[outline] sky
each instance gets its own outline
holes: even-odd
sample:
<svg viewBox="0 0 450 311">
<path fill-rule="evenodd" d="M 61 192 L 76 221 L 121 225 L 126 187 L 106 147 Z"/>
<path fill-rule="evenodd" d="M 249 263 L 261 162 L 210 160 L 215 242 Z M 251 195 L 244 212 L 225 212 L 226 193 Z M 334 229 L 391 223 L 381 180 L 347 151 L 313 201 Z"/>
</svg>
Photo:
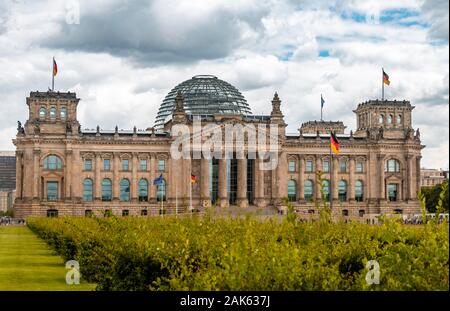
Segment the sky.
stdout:
<svg viewBox="0 0 450 311">
<path fill-rule="evenodd" d="M 357 126 L 353 111 L 360 102 L 381 97 L 381 67 L 389 74 L 391 84 L 385 87 L 386 99 L 409 100 L 413 106 L 413 128 L 420 128 L 422 143 L 427 146 L 422 151 L 422 167 L 449 169 L 449 4 L 447 0 L 338 0 L 322 1 L 230 0 L 76 1 L 49 1 L 1 0 L 0 8 L 0 150 L 15 150 L 11 140 L 16 136 L 17 120 L 25 122 L 28 115 L 26 99 L 30 91 L 45 91 L 51 86 L 52 56 L 58 62 L 55 90 L 76 92 L 81 100 L 78 109 L 78 118 L 83 128 L 113 129 L 117 125 L 120 129 L 143 128 L 153 126 L 158 108 L 166 95 L 174 86 L 198 74 L 211 74 L 236 86 L 247 100 L 254 114 L 269 114 L 274 91 L 278 92 L 289 133 L 297 133 L 302 122 L 320 119 L 320 93 L 325 98 L 324 120 L 343 120 L 348 132 Z"/>
</svg>

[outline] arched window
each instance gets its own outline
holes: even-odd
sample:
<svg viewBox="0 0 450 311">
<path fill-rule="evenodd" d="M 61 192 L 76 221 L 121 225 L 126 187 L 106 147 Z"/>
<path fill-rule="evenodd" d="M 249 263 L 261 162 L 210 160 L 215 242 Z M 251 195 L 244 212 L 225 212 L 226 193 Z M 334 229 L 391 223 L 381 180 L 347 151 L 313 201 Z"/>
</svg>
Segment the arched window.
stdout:
<svg viewBox="0 0 450 311">
<path fill-rule="evenodd" d="M 157 184 L 156 188 L 157 190 L 157 200 L 158 202 L 162 201 L 166 201 L 166 183 L 164 179 L 163 179 L 161 183 Z"/>
<path fill-rule="evenodd" d="M 102 201 L 111 201 L 112 199 L 112 183 L 110 179 L 105 178 L 102 182 Z"/>
<path fill-rule="evenodd" d="M 364 195 L 363 182 L 361 180 L 357 180 L 355 183 L 355 200 L 358 202 L 362 202 L 363 200 Z"/>
<path fill-rule="evenodd" d="M 52 120 L 56 119 L 56 113 L 57 111 L 55 107 L 51 107 L 50 110 L 50 117 Z"/>
<path fill-rule="evenodd" d="M 139 182 L 139 201 L 148 201 L 148 183 L 146 179 L 141 179 Z"/>
<path fill-rule="evenodd" d="M 347 209 L 343 209 L 345 210 L 342 210 L 342 216 L 349 216 L 349 211 Z"/>
<path fill-rule="evenodd" d="M 58 156 L 54 155 L 48 155 L 44 160 L 44 169 L 47 170 L 58 170 L 62 169 L 62 162 L 60 158 Z"/>
<path fill-rule="evenodd" d="M 86 201 L 92 201 L 93 199 L 93 183 L 92 179 L 88 178 L 86 178 L 83 183 L 83 200 Z"/>
<path fill-rule="evenodd" d="M 45 119 L 46 115 L 46 109 L 45 107 L 41 107 L 39 110 L 39 118 L 41 119 Z"/>
<path fill-rule="evenodd" d="M 304 197 L 306 201 L 311 201 L 313 196 L 314 189 L 313 188 L 313 182 L 310 180 L 306 180 L 304 184 Z"/>
<path fill-rule="evenodd" d="M 398 115 L 397 116 L 397 120 L 396 121 L 397 125 L 401 125 L 402 123 L 402 115 L 400 114 Z"/>
<path fill-rule="evenodd" d="M 384 116 L 385 115 L 381 114 L 379 116 L 379 123 L 382 124 L 384 123 Z"/>
<path fill-rule="evenodd" d="M 60 115 L 61 119 L 66 119 L 67 115 L 67 108 L 65 107 L 61 107 L 60 111 Z"/>
<path fill-rule="evenodd" d="M 392 115 L 388 115 L 387 119 L 387 123 L 390 124 L 392 124 L 393 116 Z"/>
<path fill-rule="evenodd" d="M 330 182 L 328 180 L 324 180 L 322 183 L 322 188 L 323 196 L 324 196 L 326 201 L 330 201 Z"/>
<path fill-rule="evenodd" d="M 120 201 L 130 201 L 130 184 L 129 180 L 124 178 L 120 182 Z"/>
<path fill-rule="evenodd" d="M 385 171 L 388 172 L 399 172 L 400 170 L 400 162 L 398 160 L 394 159 L 389 159 L 385 164 Z"/>
<path fill-rule="evenodd" d="M 347 200 L 347 182 L 343 180 L 340 180 L 338 184 L 338 190 L 339 200 L 342 202 Z"/>
<path fill-rule="evenodd" d="M 297 184 L 295 180 L 289 180 L 288 183 L 288 197 L 289 201 L 296 201 L 297 197 Z"/>
</svg>

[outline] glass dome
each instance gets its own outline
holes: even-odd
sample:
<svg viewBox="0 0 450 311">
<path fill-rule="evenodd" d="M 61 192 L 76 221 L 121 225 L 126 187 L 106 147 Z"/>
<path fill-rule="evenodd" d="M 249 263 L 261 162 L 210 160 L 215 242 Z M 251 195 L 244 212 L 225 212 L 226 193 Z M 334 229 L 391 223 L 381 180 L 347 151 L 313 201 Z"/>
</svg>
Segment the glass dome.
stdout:
<svg viewBox="0 0 450 311">
<path fill-rule="evenodd" d="M 155 128 L 162 128 L 167 118 L 171 115 L 175 105 L 175 98 L 179 90 L 184 98 L 184 108 L 187 114 L 195 115 L 222 114 L 233 114 L 248 115 L 252 114 L 249 105 L 239 90 L 230 84 L 211 75 L 198 75 L 181 83 L 172 89 L 164 99 L 159 109 L 155 123 Z"/>
</svg>

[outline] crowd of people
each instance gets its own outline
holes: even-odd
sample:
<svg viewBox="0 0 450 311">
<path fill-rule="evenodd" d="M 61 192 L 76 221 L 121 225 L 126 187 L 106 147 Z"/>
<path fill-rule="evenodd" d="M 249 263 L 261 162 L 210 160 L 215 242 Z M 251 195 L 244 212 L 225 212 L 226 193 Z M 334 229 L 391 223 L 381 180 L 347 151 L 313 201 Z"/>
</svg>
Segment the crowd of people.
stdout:
<svg viewBox="0 0 450 311">
<path fill-rule="evenodd" d="M 21 218 L 13 218 L 9 216 L 4 216 L 0 217 L 0 226 L 5 225 L 3 226 L 14 225 L 18 225 L 25 224 L 25 220 Z"/>
</svg>

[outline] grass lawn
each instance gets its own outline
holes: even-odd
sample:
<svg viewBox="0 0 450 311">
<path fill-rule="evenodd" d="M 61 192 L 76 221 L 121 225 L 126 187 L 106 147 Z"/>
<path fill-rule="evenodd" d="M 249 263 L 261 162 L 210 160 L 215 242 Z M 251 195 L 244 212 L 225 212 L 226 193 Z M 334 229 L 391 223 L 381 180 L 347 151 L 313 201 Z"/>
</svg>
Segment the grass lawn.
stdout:
<svg viewBox="0 0 450 311">
<path fill-rule="evenodd" d="M 24 226 L 15 227 L 13 226 L 0 226 L 0 290 L 39 290 L 60 291 L 69 290 L 93 290 L 95 285 L 86 283 L 81 280 L 79 285 L 66 285 L 65 276 L 69 270 L 65 270 L 65 264 L 62 258 L 57 255 L 48 247 L 46 243 L 34 235 L 28 227 Z"/>
</svg>

